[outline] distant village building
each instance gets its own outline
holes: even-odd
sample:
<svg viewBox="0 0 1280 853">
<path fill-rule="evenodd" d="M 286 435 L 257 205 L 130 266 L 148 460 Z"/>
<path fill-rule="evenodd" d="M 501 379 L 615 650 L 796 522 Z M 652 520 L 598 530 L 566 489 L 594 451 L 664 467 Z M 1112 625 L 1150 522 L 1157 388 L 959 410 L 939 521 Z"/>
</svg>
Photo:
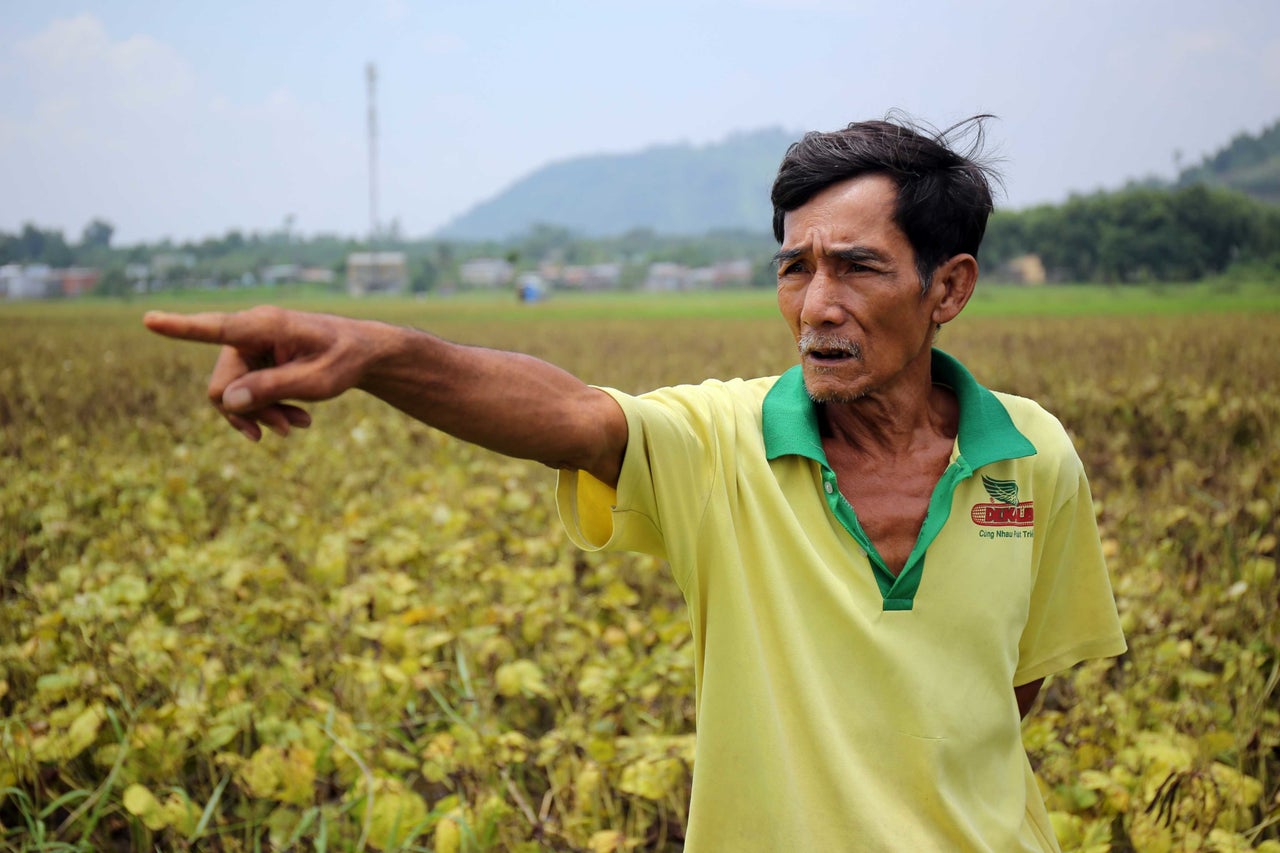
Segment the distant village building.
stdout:
<svg viewBox="0 0 1280 853">
<path fill-rule="evenodd" d="M 96 287 L 101 277 L 100 271 L 93 268 L 73 267 L 61 271 L 60 280 L 62 295 L 68 297 L 80 296 L 90 292 Z"/>
<path fill-rule="evenodd" d="M 331 269 L 320 267 L 307 267 L 300 270 L 298 274 L 298 280 L 303 282 L 310 283 L 330 284 L 334 282 L 336 278 L 335 272 Z"/>
<path fill-rule="evenodd" d="M 1047 277 L 1046 270 L 1039 255 L 1033 254 L 1025 254 L 1011 259 L 1000 265 L 993 278 L 1021 284 L 1037 285 L 1046 283 Z"/>
<path fill-rule="evenodd" d="M 276 284 L 297 281 L 302 268 L 297 264 L 275 264 L 266 267 L 262 270 L 260 276 L 262 281 L 267 284 Z"/>
<path fill-rule="evenodd" d="M 688 270 L 684 265 L 668 262 L 657 262 L 650 265 L 643 286 L 645 290 L 655 292 L 664 292 L 677 291 L 686 289 L 687 275 Z"/>
<path fill-rule="evenodd" d="M 701 267 L 691 268 L 688 272 L 688 284 L 687 289 L 700 290 L 713 289 L 716 284 L 716 275 L 714 267 Z"/>
<path fill-rule="evenodd" d="M 561 285 L 566 288 L 589 291 L 615 290 L 621 285 L 623 264 L 616 262 L 588 265 L 569 265 L 561 268 L 559 279 Z"/>
<path fill-rule="evenodd" d="M 148 290 L 148 283 L 150 279 L 150 269 L 149 264 L 133 262 L 126 264 L 124 271 L 125 278 L 130 285 L 134 292 L 143 293 Z"/>
<path fill-rule="evenodd" d="M 162 253 L 152 256 L 150 263 L 150 273 L 151 281 L 157 283 L 167 283 L 179 276 L 183 277 L 196 266 L 196 257 L 190 253 Z"/>
<path fill-rule="evenodd" d="M 539 263 L 537 272 L 544 282 L 549 283 L 559 283 L 562 279 L 562 274 L 564 266 L 563 262 L 558 259 L 553 260 L 545 260 Z"/>
<path fill-rule="evenodd" d="M 680 264 L 659 261 L 650 265 L 643 285 L 644 290 L 659 292 L 744 287 L 750 285 L 752 268 L 749 260 L 733 260 L 719 263 L 709 266 L 691 268 Z"/>
<path fill-rule="evenodd" d="M 745 287 L 750 285 L 753 271 L 751 261 L 746 259 L 738 259 L 715 264 L 711 269 L 713 285 L 720 288 L 735 287 Z"/>
<path fill-rule="evenodd" d="M 329 284 L 335 280 L 336 276 L 333 270 L 321 267 L 304 267 L 298 264 L 277 264 L 268 266 L 261 270 L 258 278 L 265 284 L 278 284 L 296 282 Z M 380 258 L 387 255 L 395 255 L 403 253 L 377 253 Z"/>
<path fill-rule="evenodd" d="M 43 299 L 61 294 L 61 279 L 53 275 L 53 271 L 47 264 L 32 264 L 26 265 L 11 264 L 0 267 L 0 289 L 9 300 L 32 299 Z"/>
<path fill-rule="evenodd" d="M 100 271 L 93 268 L 74 267 L 63 269 L 54 269 L 45 264 L 8 264 L 0 267 L 0 297 L 11 300 L 32 299 L 45 299 L 61 297 L 75 297 L 91 292 L 97 285 L 101 277 Z"/>
<path fill-rule="evenodd" d="M 492 258 L 479 258 L 462 263 L 459 268 L 459 279 L 463 285 L 472 287 L 485 288 L 492 288 L 506 285 L 511 282 L 514 274 L 514 268 L 512 264 L 504 259 Z"/>
<path fill-rule="evenodd" d="M 383 293 L 403 293 L 408 289 L 409 279 L 406 258 L 404 252 L 367 252 L 350 254 L 347 259 L 347 287 L 349 295 L 356 296 Z"/>
</svg>

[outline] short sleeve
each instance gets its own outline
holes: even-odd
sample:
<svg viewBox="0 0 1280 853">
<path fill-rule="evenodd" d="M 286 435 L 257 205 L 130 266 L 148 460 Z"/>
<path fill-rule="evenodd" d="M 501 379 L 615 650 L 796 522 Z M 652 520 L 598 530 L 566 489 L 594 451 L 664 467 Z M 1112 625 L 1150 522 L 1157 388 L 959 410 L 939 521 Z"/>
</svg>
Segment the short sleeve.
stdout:
<svg viewBox="0 0 1280 853">
<path fill-rule="evenodd" d="M 1126 648 L 1098 532 L 1090 491 L 1082 466 L 1073 458 L 1076 477 L 1067 481 L 1067 497 L 1053 507 L 1045 525 L 1026 624 L 1019 645 L 1019 661 L 1013 682 L 1018 686 L 1065 669 L 1085 660 L 1122 654 Z"/>
<path fill-rule="evenodd" d="M 711 403 L 705 386 L 668 387 L 639 397 L 608 388 L 601 389 L 613 396 L 625 413 L 628 427 L 627 445 L 616 491 L 582 471 L 568 470 L 559 472 L 556 497 L 559 515 L 573 543 L 586 550 L 638 551 L 670 560 L 674 537 L 691 536 L 705 510 L 720 450 Z"/>
</svg>

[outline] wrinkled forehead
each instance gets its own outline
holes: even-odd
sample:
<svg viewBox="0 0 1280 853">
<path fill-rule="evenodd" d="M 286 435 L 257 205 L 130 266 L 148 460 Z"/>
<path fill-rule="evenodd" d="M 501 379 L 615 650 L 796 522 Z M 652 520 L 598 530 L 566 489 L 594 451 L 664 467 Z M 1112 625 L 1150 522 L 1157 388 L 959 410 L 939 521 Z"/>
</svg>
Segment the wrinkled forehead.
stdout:
<svg viewBox="0 0 1280 853">
<path fill-rule="evenodd" d="M 790 251 L 807 247 L 820 252 L 824 247 L 882 243 L 886 245 L 905 243 L 907 238 L 896 222 L 897 186 L 891 178 L 880 174 L 870 174 L 839 182 L 823 189 L 802 205 L 784 214 L 782 251 Z"/>
</svg>

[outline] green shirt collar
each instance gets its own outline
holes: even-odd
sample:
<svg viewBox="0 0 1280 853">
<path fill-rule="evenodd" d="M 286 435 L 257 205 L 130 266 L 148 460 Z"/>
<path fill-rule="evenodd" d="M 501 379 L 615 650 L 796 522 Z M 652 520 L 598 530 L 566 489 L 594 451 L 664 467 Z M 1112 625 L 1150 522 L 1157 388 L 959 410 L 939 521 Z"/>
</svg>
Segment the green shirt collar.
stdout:
<svg viewBox="0 0 1280 853">
<path fill-rule="evenodd" d="M 1036 448 L 1014 425 L 1007 411 L 993 393 L 979 384 L 959 361 L 940 350 L 933 349 L 931 362 L 933 382 L 949 387 L 956 393 L 959 405 L 958 443 L 960 455 L 973 469 L 998 461 L 1034 455 Z M 809 398 L 804 387 L 801 367 L 797 365 L 783 374 L 769 391 L 763 403 L 763 432 L 767 458 L 771 460 L 786 455 L 800 455 L 827 465 L 820 434 L 816 407 Z"/>
</svg>

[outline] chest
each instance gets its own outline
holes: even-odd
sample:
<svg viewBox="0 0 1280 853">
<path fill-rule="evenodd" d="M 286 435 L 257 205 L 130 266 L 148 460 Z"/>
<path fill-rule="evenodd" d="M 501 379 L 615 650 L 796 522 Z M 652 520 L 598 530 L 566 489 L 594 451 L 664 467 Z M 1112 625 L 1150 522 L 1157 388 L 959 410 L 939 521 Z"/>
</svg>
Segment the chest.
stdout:
<svg viewBox="0 0 1280 853">
<path fill-rule="evenodd" d="M 934 490 L 947 467 L 951 449 L 949 444 L 941 443 L 925 452 L 896 462 L 872 459 L 837 450 L 828 456 L 841 493 L 853 509 L 861 526 L 890 572 L 896 576 L 901 572 L 915 546 L 928 513 Z"/>
</svg>

